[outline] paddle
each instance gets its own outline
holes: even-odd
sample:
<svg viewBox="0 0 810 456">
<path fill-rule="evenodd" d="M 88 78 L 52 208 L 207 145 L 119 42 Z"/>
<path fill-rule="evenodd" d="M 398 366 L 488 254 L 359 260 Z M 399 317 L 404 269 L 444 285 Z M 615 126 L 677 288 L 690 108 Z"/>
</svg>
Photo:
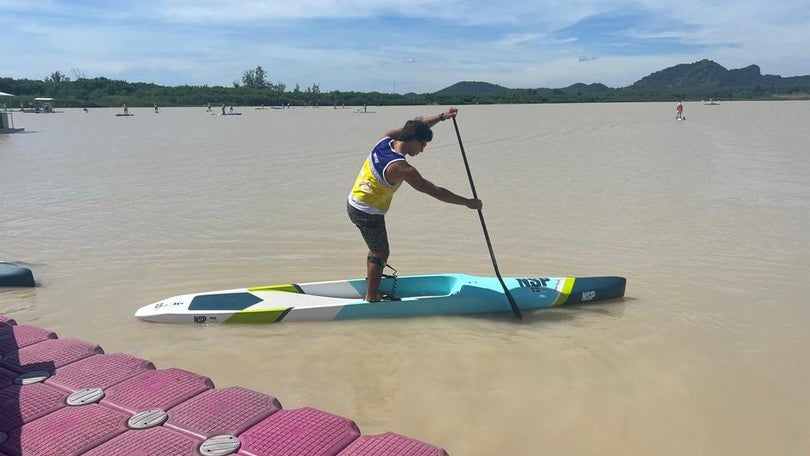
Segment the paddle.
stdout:
<svg viewBox="0 0 810 456">
<path fill-rule="evenodd" d="M 516 302 L 507 287 L 500 273 L 485 223 L 482 210 L 478 208 L 478 213 L 483 232 L 489 251 L 495 273 L 500 283 L 511 306 L 513 312 L 515 316 L 522 320 L 522 316 Z M 453 117 L 453 124 L 456 133 L 462 156 L 468 177 L 474 199 L 478 199 L 472 176 L 455 117 Z"/>
</svg>

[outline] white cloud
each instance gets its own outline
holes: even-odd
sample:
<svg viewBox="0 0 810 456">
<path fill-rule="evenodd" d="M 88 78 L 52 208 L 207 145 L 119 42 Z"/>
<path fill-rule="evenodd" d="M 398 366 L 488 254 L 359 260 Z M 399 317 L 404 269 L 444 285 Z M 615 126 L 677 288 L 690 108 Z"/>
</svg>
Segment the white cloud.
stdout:
<svg viewBox="0 0 810 456">
<path fill-rule="evenodd" d="M 628 85 L 646 75 L 671 65 L 709 58 L 731 69 L 758 63 L 764 72 L 786 76 L 810 74 L 810 13 L 804 2 L 720 1 L 663 2 L 650 0 L 499 1 L 483 0 L 334 0 L 262 1 L 164 0 L 141 2 L 42 0 L 35 2 L 0 0 L 0 26 L 7 36 L 21 37 L 0 63 L 0 75 L 40 79 L 57 70 L 81 69 L 88 77 L 101 76 L 135 81 L 147 77 L 159 84 L 194 84 L 229 85 L 246 69 L 261 65 L 270 70 L 272 80 L 284 82 L 289 86 L 319 84 L 323 90 L 388 91 L 394 82 L 399 91 L 432 92 L 462 80 L 481 80 L 512 87 L 563 87 L 578 82 L 601 82 L 614 87 Z M 624 16 L 637 21 L 610 33 L 609 44 L 588 34 L 601 32 L 582 27 L 583 22 Z"/>
</svg>

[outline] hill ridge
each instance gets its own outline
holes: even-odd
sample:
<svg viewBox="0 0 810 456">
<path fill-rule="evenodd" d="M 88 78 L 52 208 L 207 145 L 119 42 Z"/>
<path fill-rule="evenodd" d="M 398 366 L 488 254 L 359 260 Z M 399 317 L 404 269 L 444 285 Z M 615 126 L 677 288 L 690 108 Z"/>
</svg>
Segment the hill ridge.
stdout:
<svg viewBox="0 0 810 456">
<path fill-rule="evenodd" d="M 566 87 L 554 89 L 550 88 L 512 89 L 486 82 L 465 81 L 454 84 L 434 93 L 441 95 L 476 95 L 489 94 L 501 91 L 516 91 L 551 92 L 556 90 L 561 92 L 583 94 L 592 93 L 627 92 L 636 91 L 643 92 L 674 89 L 689 92 L 699 91 L 751 89 L 755 92 L 763 92 L 776 89 L 810 92 L 810 75 L 804 76 L 784 77 L 777 75 L 763 75 L 759 66 L 754 64 L 738 69 L 727 69 L 713 60 L 704 59 L 697 62 L 678 64 L 650 74 L 626 87 L 612 88 L 598 82 L 589 84 L 579 82 Z"/>
</svg>

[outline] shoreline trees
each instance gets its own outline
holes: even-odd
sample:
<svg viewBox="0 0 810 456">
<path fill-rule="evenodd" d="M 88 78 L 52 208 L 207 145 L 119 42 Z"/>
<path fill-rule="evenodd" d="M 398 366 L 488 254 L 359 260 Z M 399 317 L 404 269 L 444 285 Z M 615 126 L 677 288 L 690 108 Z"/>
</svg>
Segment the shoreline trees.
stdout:
<svg viewBox="0 0 810 456">
<path fill-rule="evenodd" d="M 82 72 L 75 70 L 73 79 L 57 71 L 42 80 L 0 78 L 0 91 L 16 94 L 12 102 L 28 104 L 36 97 L 54 97 L 59 107 L 118 107 L 125 103 L 129 106 L 204 106 L 209 103 L 248 106 L 257 105 L 325 106 L 340 105 L 359 106 L 363 105 L 488 104 L 631 102 L 714 99 L 719 100 L 759 100 L 810 99 L 810 76 L 783 77 L 762 74 L 756 65 L 737 70 L 728 70 L 708 59 L 690 64 L 680 64 L 652 74 L 627 87 L 611 88 L 601 84 L 574 84 L 568 87 L 555 89 L 545 88 L 511 89 L 484 82 L 460 82 L 433 93 L 405 94 L 347 91 L 323 91 L 318 83 L 302 90 L 298 83 L 291 92 L 283 82 L 271 83 L 269 72 L 260 65 L 244 71 L 241 79 L 233 82 L 233 87 L 213 86 L 163 86 L 152 83 L 130 82 L 102 77 L 86 78 Z"/>
</svg>

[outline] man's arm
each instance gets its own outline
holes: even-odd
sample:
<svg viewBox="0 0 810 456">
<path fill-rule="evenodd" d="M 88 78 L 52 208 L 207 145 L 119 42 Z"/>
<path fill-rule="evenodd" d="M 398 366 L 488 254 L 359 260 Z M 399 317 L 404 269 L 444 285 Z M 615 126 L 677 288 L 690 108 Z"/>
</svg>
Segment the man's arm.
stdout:
<svg viewBox="0 0 810 456">
<path fill-rule="evenodd" d="M 456 194 L 445 188 L 437 186 L 423 177 L 421 175 L 415 167 L 403 162 L 396 162 L 391 164 L 386 172 L 386 177 L 389 182 L 394 182 L 405 181 L 416 190 L 429 195 L 441 201 L 452 204 L 462 205 L 472 209 L 482 209 L 482 203 L 480 199 L 466 198 Z"/>
<path fill-rule="evenodd" d="M 420 118 L 425 123 L 430 127 L 432 127 L 441 121 L 456 117 L 458 112 L 458 108 L 452 107 L 446 111 L 434 116 Z M 402 131 L 402 127 L 396 129 L 385 132 L 384 137 L 398 138 Z"/>
</svg>

